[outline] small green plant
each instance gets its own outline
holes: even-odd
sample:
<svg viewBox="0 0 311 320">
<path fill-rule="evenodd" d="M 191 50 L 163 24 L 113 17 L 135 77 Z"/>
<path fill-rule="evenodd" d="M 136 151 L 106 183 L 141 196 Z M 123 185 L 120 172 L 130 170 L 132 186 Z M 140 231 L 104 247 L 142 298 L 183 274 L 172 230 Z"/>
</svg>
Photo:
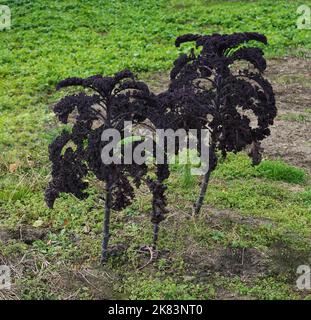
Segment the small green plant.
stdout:
<svg viewBox="0 0 311 320">
<path fill-rule="evenodd" d="M 307 115 L 299 114 L 290 113 L 282 115 L 280 117 L 281 120 L 297 122 L 308 122 L 310 120 L 308 116 Z"/>
</svg>

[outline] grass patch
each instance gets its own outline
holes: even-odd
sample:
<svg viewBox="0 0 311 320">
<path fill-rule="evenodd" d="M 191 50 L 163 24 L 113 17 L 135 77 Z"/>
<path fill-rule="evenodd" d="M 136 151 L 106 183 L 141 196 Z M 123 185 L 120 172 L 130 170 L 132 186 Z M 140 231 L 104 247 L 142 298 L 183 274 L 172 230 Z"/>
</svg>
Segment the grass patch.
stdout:
<svg viewBox="0 0 311 320">
<path fill-rule="evenodd" d="M 148 278 L 143 280 L 138 283 L 136 278 L 129 278 L 126 282 L 126 289 L 129 290 L 130 299 L 138 300 L 142 299 L 153 300 L 190 300 L 201 299 L 205 300 L 213 298 L 215 295 L 215 291 L 212 285 L 202 285 L 184 282 L 176 282 L 176 279 L 170 278 L 160 279 L 152 279 Z"/>
<path fill-rule="evenodd" d="M 221 278 L 219 281 L 219 285 L 227 285 L 230 291 L 237 293 L 242 296 L 247 297 L 252 297 L 257 299 L 266 300 L 289 300 L 298 298 L 298 294 L 293 291 L 290 285 L 283 283 L 281 278 L 277 280 L 271 277 L 264 278 L 259 278 L 251 285 L 242 281 L 236 277 L 231 283 L 227 279 Z"/>
<path fill-rule="evenodd" d="M 251 166 L 251 159 L 242 153 L 237 155 L 230 153 L 225 160 L 221 160 L 217 168 L 214 173 L 214 178 L 223 178 L 229 180 L 244 178 L 250 179 L 251 178 L 262 178 L 275 181 L 283 181 L 289 183 L 297 184 L 301 184 L 305 183 L 308 179 L 308 175 L 304 170 L 287 164 L 280 160 L 264 160 L 257 166 Z"/>
<path fill-rule="evenodd" d="M 259 165 L 257 169 L 258 177 L 261 177 L 277 181 L 282 181 L 290 183 L 301 184 L 305 183 L 307 180 L 307 176 L 306 172 L 302 169 L 289 165 L 281 161 L 271 160 L 265 160 Z"/>
<path fill-rule="evenodd" d="M 208 1 L 159 1 L 151 0 L 142 2 L 130 1 L 99 2 L 94 0 L 78 5 L 73 0 L 55 4 L 40 0 L 33 2 L 19 2 L 7 0 L 6 4 L 12 9 L 12 29 L 0 33 L 0 46 L 2 54 L 0 58 L 0 72 L 5 76 L 0 88 L 1 101 L 0 110 L 14 110 L 46 102 L 46 94 L 51 92 L 58 81 L 69 76 L 85 76 L 98 73 L 110 74 L 122 68 L 129 68 L 138 73 L 166 70 L 172 66 L 172 59 L 177 57 L 178 51 L 174 46 L 175 37 L 184 33 L 203 33 L 245 31 L 255 31 L 264 33 L 268 36 L 269 44 L 266 50 L 268 56 L 279 56 L 290 52 L 291 48 L 303 47 L 311 49 L 307 34 L 308 30 L 298 30 L 294 24 L 298 16 L 296 12 L 297 6 L 296 2 L 264 0 L 248 2 Z M 305 1 L 307 6 L 311 1 Z"/>
</svg>

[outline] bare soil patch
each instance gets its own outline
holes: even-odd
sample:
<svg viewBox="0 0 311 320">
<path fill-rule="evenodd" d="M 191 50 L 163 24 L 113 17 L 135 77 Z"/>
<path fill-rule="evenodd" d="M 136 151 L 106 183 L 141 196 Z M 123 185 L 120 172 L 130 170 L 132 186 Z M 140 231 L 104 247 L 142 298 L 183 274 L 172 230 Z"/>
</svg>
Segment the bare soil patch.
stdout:
<svg viewBox="0 0 311 320">
<path fill-rule="evenodd" d="M 278 115 L 271 129 L 271 136 L 266 139 L 263 143 L 266 156 L 274 158 L 280 158 L 287 162 L 304 168 L 311 172 L 311 65 L 309 60 L 294 58 L 277 59 L 269 60 L 266 76 L 271 82 L 275 91 L 278 111 Z M 303 117 L 291 120 L 283 120 L 286 114 L 302 115 Z"/>
<path fill-rule="evenodd" d="M 204 214 L 206 214 L 206 220 L 209 225 L 213 228 L 217 228 L 219 226 L 223 226 L 226 224 L 236 224 L 247 225 L 252 228 L 256 228 L 265 225 L 269 224 L 270 225 L 274 225 L 273 221 L 267 218 L 241 215 L 237 213 L 230 210 L 215 211 L 215 208 L 208 208 L 208 207 L 204 210 Z"/>
<path fill-rule="evenodd" d="M 264 277 L 270 274 L 270 262 L 268 254 L 260 251 L 254 248 L 239 248 L 218 246 L 214 248 L 193 248 L 185 253 L 184 257 L 187 267 L 187 274 L 184 280 L 196 283 L 204 282 L 205 283 L 211 282 L 212 284 L 214 278 L 216 279 L 220 277 L 233 278 L 238 278 L 243 282 L 251 284 L 259 278 Z M 216 293 L 225 299 L 230 298 L 230 291 L 227 292 L 223 286 L 219 287 L 223 292 Z M 234 296 L 236 300 L 241 298 Z"/>
<path fill-rule="evenodd" d="M 13 229 L 0 228 L 0 241 L 5 242 L 9 241 L 10 240 L 17 240 L 21 242 L 23 242 L 27 244 L 31 244 L 35 241 L 38 240 L 43 240 L 46 236 L 49 230 L 40 228 L 35 228 L 27 226 L 23 226 Z"/>
</svg>

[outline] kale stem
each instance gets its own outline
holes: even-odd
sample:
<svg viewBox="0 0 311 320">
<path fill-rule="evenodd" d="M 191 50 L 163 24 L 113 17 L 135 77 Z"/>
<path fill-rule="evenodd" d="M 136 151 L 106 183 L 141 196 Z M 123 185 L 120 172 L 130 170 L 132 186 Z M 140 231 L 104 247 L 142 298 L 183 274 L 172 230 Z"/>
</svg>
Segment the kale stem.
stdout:
<svg viewBox="0 0 311 320">
<path fill-rule="evenodd" d="M 153 226 L 153 249 L 156 249 L 158 237 L 159 227 L 159 223 L 154 223 Z"/>
<path fill-rule="evenodd" d="M 194 205 L 193 211 L 194 215 L 198 215 L 200 212 L 206 193 L 210 179 L 211 174 L 212 172 L 215 168 L 217 164 L 217 158 L 215 154 L 215 150 L 216 146 L 214 142 L 212 142 L 212 143 L 209 150 L 209 168 L 207 172 L 205 173 L 203 181 L 201 185 L 200 193 L 198 198 L 195 204 Z"/>
<path fill-rule="evenodd" d="M 108 257 L 107 252 L 109 239 L 110 235 L 109 233 L 110 223 L 111 203 L 112 197 L 112 192 L 111 183 L 107 181 L 106 190 L 105 208 L 104 215 L 103 238 L 102 247 L 102 256 L 101 260 L 102 264 L 106 264 Z"/>
<path fill-rule="evenodd" d="M 194 206 L 194 213 L 195 215 L 199 214 L 204 200 L 208 185 L 210 177 L 211 171 L 212 170 L 208 170 L 208 171 L 204 176 L 203 183 L 202 181 L 200 193 L 198 198 Z"/>
</svg>

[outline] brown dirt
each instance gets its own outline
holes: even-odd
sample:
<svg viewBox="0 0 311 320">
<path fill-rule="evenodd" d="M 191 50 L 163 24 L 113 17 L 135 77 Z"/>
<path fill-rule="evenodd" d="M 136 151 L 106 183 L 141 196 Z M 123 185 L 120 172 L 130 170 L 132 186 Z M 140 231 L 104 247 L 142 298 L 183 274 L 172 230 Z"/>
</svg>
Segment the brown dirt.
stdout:
<svg viewBox="0 0 311 320">
<path fill-rule="evenodd" d="M 263 144 L 267 156 L 273 158 L 280 158 L 289 163 L 306 168 L 310 173 L 311 169 L 311 65 L 309 60 L 294 58 L 285 58 L 281 59 L 274 59 L 269 61 L 266 76 L 271 82 L 275 91 L 278 111 L 278 115 L 271 129 L 271 136 L 266 139 Z M 303 115 L 306 121 L 293 121 L 283 120 L 285 115 Z"/>
<path fill-rule="evenodd" d="M 32 244 L 34 241 L 39 240 L 43 240 L 47 234 L 48 230 L 46 229 L 37 228 L 33 228 L 28 226 L 23 226 L 14 229 L 10 229 L 0 228 L 0 241 L 4 242 L 4 243 L 10 240 L 17 240 L 21 242 L 23 242 L 27 244 Z"/>
<path fill-rule="evenodd" d="M 185 259 L 189 266 L 193 265 L 196 275 L 197 280 L 205 282 L 206 278 L 216 273 L 223 276 L 238 276 L 243 280 L 251 280 L 252 278 L 267 274 L 268 270 L 268 258 L 261 252 L 253 248 L 234 248 L 230 247 L 226 248 L 222 247 L 202 251 L 198 250 L 194 250 Z"/>
<path fill-rule="evenodd" d="M 305 252 L 299 251 L 289 246 L 285 243 L 281 242 L 276 242 L 271 246 L 269 251 L 270 265 L 270 272 L 273 274 L 282 275 L 286 276 L 289 280 L 293 282 L 297 278 L 296 269 L 298 265 L 310 265 L 311 259 L 309 252 Z"/>
<path fill-rule="evenodd" d="M 213 228 L 217 229 L 218 226 L 223 226 L 226 224 L 231 224 L 246 225 L 252 228 L 257 228 L 267 224 L 274 225 L 275 223 L 271 220 L 267 218 L 259 217 L 247 216 L 241 215 L 235 212 L 228 210 L 215 211 L 215 208 L 205 206 L 203 214 L 206 215 L 206 220 L 209 226 Z"/>
</svg>

